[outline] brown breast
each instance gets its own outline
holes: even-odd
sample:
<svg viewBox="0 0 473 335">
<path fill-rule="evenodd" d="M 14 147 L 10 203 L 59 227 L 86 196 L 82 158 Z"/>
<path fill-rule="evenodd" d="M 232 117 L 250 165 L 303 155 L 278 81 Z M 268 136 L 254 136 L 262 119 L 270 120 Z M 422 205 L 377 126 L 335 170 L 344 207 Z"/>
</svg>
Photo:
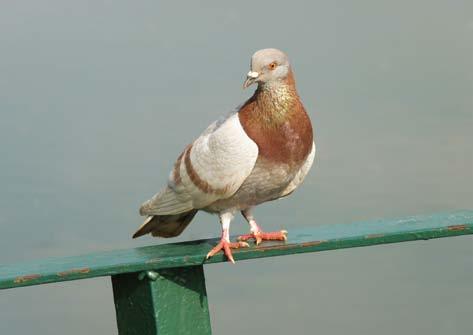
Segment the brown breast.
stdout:
<svg viewBox="0 0 473 335">
<path fill-rule="evenodd" d="M 278 104 L 275 104 L 270 101 L 275 96 L 268 96 L 267 92 L 257 90 L 253 96 L 243 105 L 239 112 L 239 119 L 245 131 L 252 140 L 258 145 L 259 151 L 259 158 L 263 158 L 272 162 L 289 164 L 290 165 L 298 165 L 303 162 L 311 151 L 313 139 L 313 133 L 310 120 L 298 96 L 294 91 L 294 97 L 286 107 L 284 111 L 278 110 Z"/>
</svg>

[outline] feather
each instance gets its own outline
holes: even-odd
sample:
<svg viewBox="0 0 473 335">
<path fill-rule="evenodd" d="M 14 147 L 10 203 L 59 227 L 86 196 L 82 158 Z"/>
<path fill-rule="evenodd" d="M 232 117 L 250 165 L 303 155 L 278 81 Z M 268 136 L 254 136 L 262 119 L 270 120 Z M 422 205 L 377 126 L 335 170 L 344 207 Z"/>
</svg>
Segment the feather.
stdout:
<svg viewBox="0 0 473 335">
<path fill-rule="evenodd" d="M 156 236 L 168 238 L 178 236 L 187 226 L 192 220 L 198 211 L 199 210 L 193 210 L 176 215 L 154 216 L 148 216 L 142 225 L 134 234 L 132 238 L 136 238 L 146 234 L 150 233 L 154 236 Z"/>
<path fill-rule="evenodd" d="M 195 209 L 201 209 L 218 200 L 228 198 L 234 194 L 252 171 L 258 155 L 258 147 L 246 134 L 241 125 L 237 113 L 232 113 L 225 119 L 215 122 L 179 156 L 169 177 L 168 186 L 142 205 L 140 209 L 140 215 L 170 215 L 182 213 Z"/>
<path fill-rule="evenodd" d="M 168 215 L 177 214 L 188 211 L 193 209 L 192 202 L 191 200 L 177 194 L 174 190 L 169 187 L 165 187 L 164 189 L 155 195 L 149 200 L 142 204 L 140 208 L 140 215 L 144 216 L 163 215 Z"/>
</svg>

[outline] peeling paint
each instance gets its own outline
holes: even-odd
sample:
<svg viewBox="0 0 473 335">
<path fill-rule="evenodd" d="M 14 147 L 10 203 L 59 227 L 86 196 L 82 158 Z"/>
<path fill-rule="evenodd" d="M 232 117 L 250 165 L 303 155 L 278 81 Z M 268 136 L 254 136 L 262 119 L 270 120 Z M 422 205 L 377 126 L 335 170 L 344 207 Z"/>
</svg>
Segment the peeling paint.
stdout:
<svg viewBox="0 0 473 335">
<path fill-rule="evenodd" d="M 467 225 L 463 224 L 461 225 L 456 225 L 448 226 L 447 229 L 451 231 L 461 231 L 467 229 Z"/>
<path fill-rule="evenodd" d="M 86 274 L 90 272 L 90 268 L 75 268 L 77 269 L 73 269 L 57 273 L 58 276 L 60 277 L 64 277 L 75 274 Z"/>
<path fill-rule="evenodd" d="M 385 236 L 385 234 L 368 234 L 370 235 L 366 235 L 365 238 L 365 239 L 380 238 Z"/>
<path fill-rule="evenodd" d="M 296 247 L 300 247 L 304 248 L 309 247 L 316 246 L 324 243 L 328 241 L 325 240 L 316 240 L 318 241 L 313 241 L 297 244 L 289 244 L 283 243 L 285 244 L 268 245 L 264 246 L 264 245 L 257 246 L 253 248 L 246 249 L 242 249 L 238 250 L 238 253 L 244 253 L 251 252 L 255 251 L 264 253 L 266 251 L 283 250 L 292 249 Z"/>
<path fill-rule="evenodd" d="M 32 275 L 28 275 L 20 276 L 15 278 L 14 283 L 19 284 L 19 283 L 23 283 L 36 279 L 40 278 L 42 276 L 39 274 L 30 274 Z"/>
<path fill-rule="evenodd" d="M 300 245 L 303 247 L 307 247 L 316 246 L 321 244 L 327 242 L 326 240 L 317 240 L 319 241 L 314 241 L 303 243 Z"/>
</svg>

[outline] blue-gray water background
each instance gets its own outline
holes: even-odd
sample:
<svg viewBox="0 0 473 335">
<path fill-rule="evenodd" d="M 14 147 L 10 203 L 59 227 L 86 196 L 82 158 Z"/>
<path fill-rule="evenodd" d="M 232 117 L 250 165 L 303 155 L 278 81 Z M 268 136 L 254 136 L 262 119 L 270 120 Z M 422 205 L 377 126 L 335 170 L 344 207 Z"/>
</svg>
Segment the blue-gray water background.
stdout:
<svg viewBox="0 0 473 335">
<path fill-rule="evenodd" d="M 404 0 L 400 1 L 241 1 L 225 4 L 221 1 L 195 1 L 184 3 L 165 1 L 2 1 L 0 13 L 0 263 L 170 242 L 148 238 L 131 241 L 131 234 L 141 222 L 136 208 L 163 185 L 178 153 L 213 120 L 233 109 L 252 93 L 241 89 L 252 52 L 263 47 L 276 47 L 286 51 L 292 61 L 301 96 L 312 119 L 319 144 L 316 163 L 302 188 L 286 200 L 265 204 L 255 211 L 265 229 L 300 227 L 472 208 L 473 198 L 473 3 L 469 1 Z M 232 334 L 472 334 L 473 274 L 473 246 L 471 236 L 440 240 L 344 250 L 316 254 L 207 266 L 206 271 L 214 334 Z M 116 334 L 111 286 L 108 278 L 102 278 L 0 292 L 0 334 Z M 201 213 L 178 241 L 220 235 L 217 218 Z M 231 227 L 234 234 L 247 232 L 247 225 L 239 217 Z"/>
</svg>

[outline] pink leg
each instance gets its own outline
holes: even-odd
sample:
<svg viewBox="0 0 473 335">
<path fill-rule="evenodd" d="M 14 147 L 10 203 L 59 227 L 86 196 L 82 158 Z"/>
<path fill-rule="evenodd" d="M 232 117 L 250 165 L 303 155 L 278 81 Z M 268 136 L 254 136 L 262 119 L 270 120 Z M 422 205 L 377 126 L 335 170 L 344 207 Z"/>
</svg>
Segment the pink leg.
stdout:
<svg viewBox="0 0 473 335">
<path fill-rule="evenodd" d="M 251 239 L 255 239 L 257 246 L 264 240 L 272 240 L 287 241 L 287 231 L 283 230 L 275 232 L 264 232 L 257 224 L 254 218 L 251 213 L 250 209 L 242 211 L 242 215 L 243 215 L 250 225 L 250 229 L 251 233 L 239 236 L 238 239 L 240 241 L 247 241 Z"/>
<path fill-rule="evenodd" d="M 235 264 L 231 249 L 243 248 L 244 247 L 249 247 L 248 243 L 242 241 L 234 242 L 230 242 L 229 231 L 230 223 L 233 217 L 233 213 L 224 213 L 220 215 L 222 227 L 222 234 L 220 242 L 213 248 L 209 252 L 206 257 L 206 260 L 213 256 L 217 253 L 222 250 L 231 263 Z"/>
</svg>

